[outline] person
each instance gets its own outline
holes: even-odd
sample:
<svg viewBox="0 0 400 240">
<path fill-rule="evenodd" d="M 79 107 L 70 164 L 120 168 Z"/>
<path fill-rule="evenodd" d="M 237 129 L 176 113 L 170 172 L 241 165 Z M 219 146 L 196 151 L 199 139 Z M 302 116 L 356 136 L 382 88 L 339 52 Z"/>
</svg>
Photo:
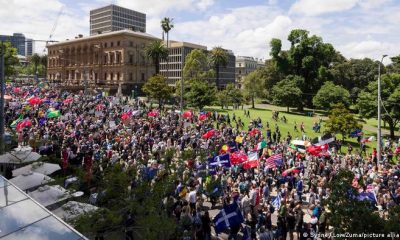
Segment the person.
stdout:
<svg viewBox="0 0 400 240">
<path fill-rule="evenodd" d="M 208 210 L 205 210 L 204 214 L 201 217 L 202 226 L 203 238 L 205 240 L 211 240 L 211 221 Z"/>
<path fill-rule="evenodd" d="M 273 240 L 273 235 L 271 231 L 267 230 L 263 227 L 262 226 L 259 230 L 259 231 L 257 239 L 260 240 Z"/>
<path fill-rule="evenodd" d="M 196 210 L 197 194 L 196 188 L 192 187 L 190 192 L 189 193 L 189 202 L 191 210 L 191 211 Z"/>
</svg>

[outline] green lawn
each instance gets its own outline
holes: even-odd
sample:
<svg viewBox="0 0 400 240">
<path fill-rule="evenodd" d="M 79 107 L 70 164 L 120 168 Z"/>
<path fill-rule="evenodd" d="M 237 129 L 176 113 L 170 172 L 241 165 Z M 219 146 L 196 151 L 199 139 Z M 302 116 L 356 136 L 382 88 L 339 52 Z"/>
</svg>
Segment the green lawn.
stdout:
<svg viewBox="0 0 400 240">
<path fill-rule="evenodd" d="M 239 116 L 245 124 L 245 130 L 252 119 L 260 117 L 262 121 L 264 129 L 266 129 L 266 123 L 268 120 L 271 130 L 275 130 L 275 125 L 278 125 L 280 130 L 282 134 L 282 138 L 286 138 L 288 131 L 292 135 L 293 139 L 301 139 L 302 135 L 300 131 L 300 125 L 303 121 L 305 128 L 306 136 L 312 138 L 317 137 L 323 134 L 324 130 L 324 125 L 322 122 L 321 133 L 315 133 L 312 129 L 314 122 L 318 122 L 320 117 L 325 117 L 322 115 L 316 114 L 312 117 L 306 116 L 304 114 L 280 111 L 279 118 L 286 116 L 287 124 L 280 120 L 275 122 L 272 118 L 272 112 L 271 108 L 278 109 L 273 106 L 263 108 L 245 109 L 250 111 L 250 118 L 245 117 L 244 110 L 222 109 L 219 107 L 214 107 L 208 108 L 205 110 L 213 111 L 217 111 L 223 114 L 229 114 L 232 120 L 233 113 L 235 113 L 237 119 Z M 345 143 L 343 144 L 342 151 L 347 151 L 347 146 L 349 143 L 353 145 L 353 149 L 360 148 L 356 138 L 347 138 Z M 373 147 L 376 146 L 376 142 L 372 142 L 367 144 L 367 151 L 371 152 Z M 377 135 L 374 132 L 364 131 L 365 136 Z M 294 125 L 295 121 L 297 123 L 298 131 L 294 131 Z M 340 139 L 342 138 L 341 134 L 336 136 Z M 264 130 L 263 134 L 265 134 Z"/>
</svg>

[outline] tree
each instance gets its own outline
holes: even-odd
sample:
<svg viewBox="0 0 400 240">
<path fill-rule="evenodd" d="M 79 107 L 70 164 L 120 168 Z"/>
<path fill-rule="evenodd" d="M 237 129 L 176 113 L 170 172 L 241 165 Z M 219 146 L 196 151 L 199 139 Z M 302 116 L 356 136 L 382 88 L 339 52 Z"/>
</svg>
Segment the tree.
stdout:
<svg viewBox="0 0 400 240">
<path fill-rule="evenodd" d="M 185 98 L 190 106 L 195 107 L 201 110 L 206 106 L 208 105 L 212 105 L 215 101 L 216 93 L 217 95 L 217 90 L 215 86 L 211 85 L 210 85 L 206 82 L 198 80 L 193 80 L 191 81 L 190 82 L 190 90 L 186 91 L 184 94 Z"/>
<path fill-rule="evenodd" d="M 230 83 L 229 85 L 228 83 L 225 89 L 218 92 L 217 94 L 217 98 L 218 102 L 222 108 L 222 110 L 225 106 L 228 107 L 231 105 L 238 107 L 242 102 L 243 101 L 243 97 L 241 93 L 240 89 L 236 89 L 234 84 Z"/>
<path fill-rule="evenodd" d="M 183 78 L 187 80 L 193 79 L 202 80 L 207 80 L 214 76 L 214 71 L 211 69 L 209 69 L 209 64 L 208 60 L 207 55 L 204 50 L 198 49 L 194 49 L 187 55 L 185 59 L 185 63 L 183 69 Z"/>
<path fill-rule="evenodd" d="M 339 103 L 337 104 L 332 106 L 332 109 L 325 123 L 326 132 L 333 133 L 340 133 L 342 136 L 343 141 L 349 133 L 355 129 L 362 129 L 362 125 L 358 123 L 358 122 L 352 113 L 347 109 L 343 103 Z"/>
<path fill-rule="evenodd" d="M 34 54 L 30 57 L 30 61 L 34 66 L 34 71 L 36 75 L 38 68 L 38 67 L 41 62 L 41 57 L 36 53 Z"/>
<path fill-rule="evenodd" d="M 288 77 L 282 80 L 275 85 L 272 89 L 272 95 L 273 103 L 280 106 L 286 106 L 287 108 L 287 112 L 289 112 L 289 107 L 298 107 L 301 103 L 302 105 L 301 101 L 302 93 L 300 87 L 303 83 L 304 81 L 302 77 L 289 75 Z"/>
<path fill-rule="evenodd" d="M 246 94 L 250 97 L 252 104 L 252 108 L 255 108 L 255 98 L 263 96 L 263 88 L 264 82 L 262 78 L 259 70 L 255 70 L 247 75 L 244 79 L 244 89 Z"/>
<path fill-rule="evenodd" d="M 148 81 L 144 84 L 143 89 L 144 92 L 151 98 L 157 99 L 159 103 L 159 107 L 161 108 L 163 104 L 164 101 L 169 99 L 172 95 L 173 91 L 172 87 L 168 85 L 165 77 L 161 75 L 157 75 L 148 79 Z"/>
<path fill-rule="evenodd" d="M 310 36 L 308 31 L 300 29 L 293 29 L 288 36 L 288 41 L 290 42 L 291 46 L 289 50 L 285 51 L 281 50 L 282 44 L 279 39 L 272 39 L 270 44 L 271 48 L 271 55 L 273 60 L 276 61 L 278 69 L 285 75 L 294 75 L 301 76 L 304 80 L 304 84 L 299 88 L 303 93 L 307 94 L 303 96 L 304 102 L 298 105 L 299 110 L 302 110 L 304 103 L 307 107 L 312 105 L 312 95 L 316 93 L 323 84 L 323 79 L 321 79 L 319 75 L 321 67 L 329 68 L 330 65 L 339 58 L 337 53 L 331 44 L 327 43 L 324 43 L 320 37 L 314 35 Z"/>
<path fill-rule="evenodd" d="M 17 49 L 12 47 L 10 42 L 2 42 L 4 49 L 5 71 L 4 73 L 5 77 L 8 77 L 16 73 L 16 68 L 14 68 L 18 65 L 19 61 L 17 57 Z M 2 51 L 2 47 L 0 44 L 0 51 Z"/>
<path fill-rule="evenodd" d="M 351 186 L 352 182 L 354 178 L 354 174 L 348 170 L 343 169 L 338 172 L 333 181 L 328 184 L 331 191 L 329 198 L 323 201 L 323 205 L 331 211 L 328 217 L 330 225 L 332 226 L 335 234 L 350 232 L 353 233 L 385 233 L 385 226 L 386 224 L 384 219 L 380 217 L 378 213 L 372 210 L 375 207 L 368 201 L 360 201 L 357 199 L 358 191 Z M 345 239 L 344 237 L 336 239 Z"/>
<path fill-rule="evenodd" d="M 215 68 L 216 76 L 216 84 L 217 88 L 220 88 L 219 77 L 220 72 L 220 68 L 226 67 L 226 66 L 228 63 L 228 54 L 226 50 L 221 47 L 215 47 L 211 50 L 210 55 L 210 61 L 211 65 Z"/>
<path fill-rule="evenodd" d="M 168 50 L 165 46 L 163 42 L 160 40 L 156 40 L 149 44 L 145 49 L 145 54 L 147 57 L 152 59 L 156 69 L 155 75 L 159 74 L 160 66 L 160 61 L 162 60 L 166 60 L 168 56 Z"/>
<path fill-rule="evenodd" d="M 378 73 L 378 65 L 380 62 L 367 58 L 362 59 L 352 59 L 338 63 L 332 65 L 327 72 L 328 78 L 333 80 L 334 84 L 342 86 L 350 92 L 354 103 L 356 103 L 357 96 L 362 90 L 366 88 L 370 82 L 375 81 Z M 381 67 L 382 73 L 385 72 L 383 64 Z"/>
<path fill-rule="evenodd" d="M 163 30 L 163 41 L 164 39 L 164 33 L 166 33 L 167 37 L 167 51 L 169 55 L 169 33 L 172 29 L 175 26 L 171 23 L 173 22 L 173 18 L 170 18 L 164 17 L 161 22 L 161 27 Z M 168 60 L 169 60 L 167 55 L 166 59 L 167 63 L 167 72 L 169 68 Z"/>
<path fill-rule="evenodd" d="M 40 63 L 42 66 L 45 78 L 47 77 L 47 64 L 48 58 L 47 54 L 42 56 L 41 55 L 40 62 Z"/>
<path fill-rule="evenodd" d="M 313 98 L 313 102 L 314 106 L 320 109 L 330 109 L 332 104 L 343 103 L 347 108 L 349 105 L 349 101 L 350 95 L 348 91 L 342 87 L 334 84 L 334 83 L 329 81 L 324 83 L 324 84 Z"/>
<path fill-rule="evenodd" d="M 381 76 L 381 97 L 382 101 L 381 103 L 383 107 L 381 114 L 382 120 L 388 123 L 390 132 L 390 136 L 393 140 L 395 137 L 395 130 L 400 120 L 400 74 L 385 74 Z M 377 118 L 377 82 L 375 81 L 369 83 L 366 89 L 360 92 L 357 102 L 357 107 L 362 118 Z"/>
<path fill-rule="evenodd" d="M 387 72 L 390 73 L 400 73 L 400 55 L 396 56 L 391 58 L 392 63 L 387 66 L 386 69 L 387 67 Z"/>
<path fill-rule="evenodd" d="M 274 85 L 280 81 L 285 78 L 285 75 L 279 70 L 277 62 L 273 59 L 270 59 L 266 61 L 265 66 L 262 67 L 258 69 L 259 75 L 259 76 L 264 82 L 265 91 L 266 97 L 270 100 L 272 100 L 272 89 Z"/>
</svg>

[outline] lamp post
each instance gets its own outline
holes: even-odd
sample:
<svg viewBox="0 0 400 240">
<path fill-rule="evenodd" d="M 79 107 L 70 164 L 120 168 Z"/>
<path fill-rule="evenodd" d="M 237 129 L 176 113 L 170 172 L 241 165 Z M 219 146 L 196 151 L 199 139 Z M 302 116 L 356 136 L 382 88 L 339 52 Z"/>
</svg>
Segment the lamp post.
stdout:
<svg viewBox="0 0 400 240">
<path fill-rule="evenodd" d="M 5 81 L 4 77 L 5 75 L 5 57 L 4 59 L 5 52 L 5 48 L 3 42 L 0 42 L 0 68 L 1 66 L 0 73 L 0 122 L 0 153 L 1 155 L 4 151 L 4 140 L 5 134 L 4 136 L 5 131 L 4 106 L 4 99 L 5 91 L 4 93 Z"/>
<path fill-rule="evenodd" d="M 387 55 L 383 55 L 380 62 L 379 61 L 378 70 L 378 123 L 377 142 L 377 164 L 380 163 L 381 163 L 381 67 L 383 60 Z"/>
</svg>

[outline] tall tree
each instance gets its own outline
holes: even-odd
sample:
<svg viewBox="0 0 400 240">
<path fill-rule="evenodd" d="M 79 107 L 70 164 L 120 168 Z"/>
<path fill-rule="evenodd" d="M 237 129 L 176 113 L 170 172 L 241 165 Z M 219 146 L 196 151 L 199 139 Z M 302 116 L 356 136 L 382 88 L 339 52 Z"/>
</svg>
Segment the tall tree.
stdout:
<svg viewBox="0 0 400 240">
<path fill-rule="evenodd" d="M 302 94 L 301 89 L 300 87 L 304 84 L 304 80 L 302 77 L 298 76 L 289 75 L 289 76 L 276 84 L 272 89 L 272 95 L 273 103 L 280 106 L 284 106 L 287 107 L 287 112 L 289 112 L 289 107 L 297 107 L 300 105 L 302 105 L 301 100 Z"/>
<path fill-rule="evenodd" d="M 217 93 L 217 99 L 219 104 L 222 108 L 222 110 L 225 106 L 228 107 L 231 105 L 238 107 L 242 102 L 243 100 L 243 96 L 240 90 L 240 89 L 235 88 L 235 85 L 231 83 L 229 84 L 227 84 L 226 88 L 222 90 Z"/>
<path fill-rule="evenodd" d="M 244 89 L 247 96 L 251 99 L 252 107 L 253 108 L 255 108 L 255 98 L 263 96 L 263 88 L 264 82 L 262 78 L 261 79 L 261 74 L 259 70 L 255 70 L 247 75 L 244 79 Z"/>
<path fill-rule="evenodd" d="M 213 69 L 209 69 L 209 64 L 208 60 L 207 55 L 204 50 L 198 49 L 194 49 L 187 55 L 185 59 L 185 63 L 183 69 L 183 78 L 186 80 L 194 79 L 201 80 L 207 80 L 212 77 L 213 77 L 214 73 Z"/>
<path fill-rule="evenodd" d="M 41 57 L 36 53 L 32 55 L 30 59 L 30 61 L 34 66 L 35 75 L 37 73 L 38 67 L 41 62 Z"/>
<path fill-rule="evenodd" d="M 18 65 L 19 61 L 17 57 L 17 49 L 12 47 L 10 42 L 1 42 L 2 45 L 3 43 L 3 47 L 0 45 L 0 51 L 2 51 L 4 49 L 4 56 L 5 64 L 4 62 L 5 68 L 5 74 L 4 72 L 5 77 L 8 77 L 16 73 L 16 68 L 14 68 Z"/>
<path fill-rule="evenodd" d="M 195 107 L 201 110 L 206 106 L 210 106 L 210 105 L 214 104 L 217 91 L 216 87 L 212 84 L 208 84 L 207 82 L 198 80 L 192 80 L 191 82 L 190 80 L 190 85 L 189 90 L 184 93 L 186 99 L 188 104 L 193 107 Z"/>
<path fill-rule="evenodd" d="M 169 99 L 172 95 L 173 89 L 168 85 L 165 77 L 161 75 L 156 75 L 150 78 L 146 82 L 143 87 L 143 90 L 150 98 L 157 99 L 159 104 L 159 107 L 162 108 L 164 102 Z"/>
<path fill-rule="evenodd" d="M 258 70 L 260 74 L 260 78 L 264 81 L 265 91 L 266 97 L 270 100 L 272 100 L 272 89 L 274 85 L 280 81 L 285 78 L 285 75 L 279 70 L 277 62 L 273 59 L 269 59 L 268 61 L 267 59 L 265 66 L 262 67 Z"/>
<path fill-rule="evenodd" d="M 155 64 L 156 71 L 155 75 L 159 74 L 160 68 L 160 61 L 163 60 L 167 59 L 168 55 L 168 50 L 165 46 L 163 42 L 160 40 L 156 40 L 149 44 L 145 49 L 145 54 L 147 57 L 152 59 L 154 64 Z"/>
<path fill-rule="evenodd" d="M 172 29 L 175 26 L 171 23 L 173 23 L 173 18 L 164 17 L 161 21 L 161 27 L 164 33 L 166 33 L 167 37 L 167 49 L 169 55 L 169 33 Z M 166 62 L 167 60 L 167 66 L 166 64 L 167 70 L 168 73 L 169 65 L 169 60 L 167 55 Z M 164 41 L 164 38 L 163 39 Z"/>
<path fill-rule="evenodd" d="M 288 36 L 288 41 L 290 42 L 291 46 L 289 50 L 285 51 L 281 50 L 282 44 L 279 39 L 273 39 L 270 44 L 271 48 L 271 56 L 277 63 L 278 67 L 282 73 L 301 76 L 305 81 L 300 89 L 305 94 L 303 97 L 305 105 L 310 106 L 312 105 L 312 95 L 316 93 L 322 85 L 323 81 L 319 76 L 320 68 L 323 67 L 328 68 L 332 63 L 338 59 L 337 53 L 331 44 L 323 42 L 322 38 L 314 35 L 310 36 L 308 31 L 300 29 L 293 29 Z M 303 108 L 303 104 L 299 105 L 300 110 Z"/>
<path fill-rule="evenodd" d="M 339 134 L 343 135 L 342 136 L 343 141 L 349 133 L 355 129 L 361 129 L 362 125 L 358 123 L 357 119 L 354 116 L 345 106 L 343 103 L 339 103 L 335 105 L 334 104 L 328 118 L 325 123 L 325 126 L 326 132 L 338 134 Z"/>
<path fill-rule="evenodd" d="M 210 55 L 210 61 L 211 65 L 215 68 L 216 76 L 216 84 L 217 88 L 220 88 L 220 84 L 219 80 L 220 76 L 220 69 L 227 66 L 228 62 L 228 55 L 227 50 L 226 50 L 221 47 L 215 47 L 211 50 Z"/>
<path fill-rule="evenodd" d="M 46 79 L 47 75 L 47 65 L 48 57 L 46 53 L 45 55 L 41 56 L 40 60 L 40 64 L 41 64 L 44 71 L 44 75 Z"/>
<path fill-rule="evenodd" d="M 382 120 L 388 123 L 390 131 L 390 136 L 393 140 L 395 137 L 395 130 L 400 120 L 400 74 L 393 73 L 395 74 L 385 74 L 381 76 L 381 85 L 382 113 Z M 369 83 L 366 89 L 360 92 L 359 97 L 357 101 L 357 107 L 361 116 L 365 118 L 377 118 L 377 90 L 378 86 L 376 81 Z"/>
<path fill-rule="evenodd" d="M 313 102 L 314 106 L 320 109 L 328 110 L 331 108 L 332 104 L 343 103 L 347 108 L 349 105 L 349 101 L 350 95 L 348 91 L 342 87 L 338 85 L 334 85 L 334 83 L 329 81 L 324 83 L 324 84 L 319 90 L 315 96 L 314 95 Z"/>
</svg>

